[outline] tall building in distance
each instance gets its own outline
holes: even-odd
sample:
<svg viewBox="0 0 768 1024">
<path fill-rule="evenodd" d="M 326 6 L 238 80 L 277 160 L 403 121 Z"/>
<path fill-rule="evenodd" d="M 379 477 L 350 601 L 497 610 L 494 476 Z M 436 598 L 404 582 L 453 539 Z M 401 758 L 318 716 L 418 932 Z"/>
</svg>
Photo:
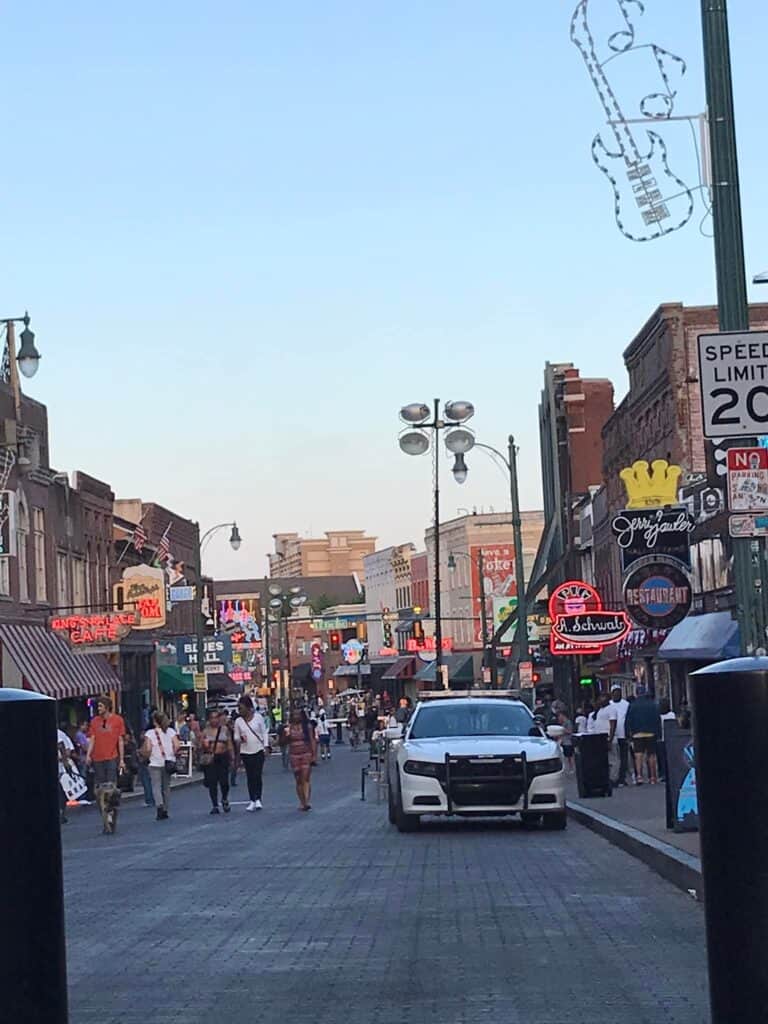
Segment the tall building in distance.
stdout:
<svg viewBox="0 0 768 1024">
<path fill-rule="evenodd" d="M 279 578 L 357 575 L 360 580 L 364 580 L 364 558 L 376 549 L 376 538 L 367 536 L 364 530 L 340 530 L 326 532 L 322 538 L 300 537 L 298 533 L 279 533 L 274 535 L 274 552 L 269 555 L 270 576 Z"/>
<path fill-rule="evenodd" d="M 567 571 L 564 563 L 575 537 L 573 508 L 593 487 L 602 484 L 603 460 L 602 428 L 614 412 L 614 390 L 612 382 L 606 379 L 585 379 L 572 363 L 545 363 L 544 386 L 539 407 L 539 423 L 545 522 L 547 527 L 537 561 L 537 579 L 547 569 L 560 579 Z"/>
</svg>

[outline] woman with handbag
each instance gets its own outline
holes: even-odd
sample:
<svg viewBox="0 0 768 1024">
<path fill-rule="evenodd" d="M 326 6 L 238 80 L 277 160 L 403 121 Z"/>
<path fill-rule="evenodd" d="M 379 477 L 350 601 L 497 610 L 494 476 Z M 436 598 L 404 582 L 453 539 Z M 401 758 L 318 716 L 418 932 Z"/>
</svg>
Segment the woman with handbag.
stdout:
<svg viewBox="0 0 768 1024">
<path fill-rule="evenodd" d="M 176 760 L 179 744 L 175 730 L 170 728 L 167 716 L 159 711 L 154 711 L 152 718 L 152 727 L 146 730 L 143 752 L 147 759 L 154 801 L 157 809 L 156 820 L 164 820 L 168 818 L 168 808 L 170 789 L 170 778 L 176 771 Z"/>
<path fill-rule="evenodd" d="M 245 695 L 239 699 L 238 709 L 240 713 L 234 724 L 234 738 L 245 768 L 250 801 L 246 809 L 250 812 L 262 809 L 262 776 L 266 754 L 270 754 L 269 736 L 264 719 L 260 713 L 256 712 L 251 696 Z"/>
<path fill-rule="evenodd" d="M 222 720 L 218 709 L 212 708 L 208 713 L 208 720 L 205 728 L 201 733 L 201 748 L 200 763 L 203 768 L 205 785 L 208 789 L 212 805 L 210 814 L 219 814 L 218 791 L 220 787 L 223 811 L 228 814 L 231 808 L 228 800 L 230 784 L 229 775 L 233 749 L 231 734 L 226 722 Z"/>
</svg>

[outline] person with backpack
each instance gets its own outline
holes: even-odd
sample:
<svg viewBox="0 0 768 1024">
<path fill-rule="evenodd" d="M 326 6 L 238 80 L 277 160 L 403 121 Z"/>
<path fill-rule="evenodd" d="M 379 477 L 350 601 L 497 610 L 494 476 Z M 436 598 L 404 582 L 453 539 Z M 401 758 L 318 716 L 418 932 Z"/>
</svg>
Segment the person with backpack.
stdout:
<svg viewBox="0 0 768 1024">
<path fill-rule="evenodd" d="M 266 757 L 271 751 L 267 727 L 261 714 L 256 712 L 251 697 L 246 695 L 240 698 L 238 705 L 239 716 L 234 723 L 234 741 L 245 769 L 250 802 L 245 809 L 250 812 L 262 809 L 263 782 L 262 777 Z"/>
<path fill-rule="evenodd" d="M 168 718 L 163 712 L 155 711 L 152 717 L 152 728 L 146 728 L 143 751 L 147 762 L 156 812 L 156 820 L 164 820 L 169 818 L 168 811 L 171 775 L 176 772 L 176 757 L 180 746 L 175 730 L 170 727 Z"/>
</svg>

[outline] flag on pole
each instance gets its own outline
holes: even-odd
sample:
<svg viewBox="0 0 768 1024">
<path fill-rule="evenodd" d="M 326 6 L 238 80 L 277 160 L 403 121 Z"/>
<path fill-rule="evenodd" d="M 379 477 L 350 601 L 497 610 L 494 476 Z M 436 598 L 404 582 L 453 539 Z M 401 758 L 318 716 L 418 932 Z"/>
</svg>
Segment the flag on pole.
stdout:
<svg viewBox="0 0 768 1024">
<path fill-rule="evenodd" d="M 136 552 L 141 554 L 148 539 L 146 531 L 142 523 L 139 523 L 136 527 L 133 534 L 133 545 Z"/>
<path fill-rule="evenodd" d="M 166 562 L 170 554 L 170 550 L 169 533 L 172 525 L 170 522 L 162 536 L 156 551 L 156 561 L 161 563 Z"/>
</svg>

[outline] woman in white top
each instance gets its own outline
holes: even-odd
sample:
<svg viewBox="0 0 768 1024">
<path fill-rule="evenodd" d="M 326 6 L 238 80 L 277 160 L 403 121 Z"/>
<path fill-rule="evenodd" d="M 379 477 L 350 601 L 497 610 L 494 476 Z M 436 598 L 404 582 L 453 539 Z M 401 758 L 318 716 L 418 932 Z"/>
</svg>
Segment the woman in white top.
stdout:
<svg viewBox="0 0 768 1024">
<path fill-rule="evenodd" d="M 168 808 L 170 789 L 170 776 L 166 769 L 166 762 L 175 762 L 179 744 L 175 730 L 169 726 L 168 716 L 157 710 L 152 717 L 152 726 L 146 730 L 143 754 L 148 763 L 154 801 L 157 808 L 157 820 L 168 819 Z"/>
<path fill-rule="evenodd" d="M 234 722 L 234 741 L 238 749 L 245 768 L 249 793 L 249 802 L 245 810 L 252 812 L 262 809 L 262 797 L 263 787 L 262 776 L 266 755 L 271 752 L 268 732 L 262 715 L 256 711 L 252 699 L 245 694 L 238 703 L 239 716 Z"/>
</svg>

